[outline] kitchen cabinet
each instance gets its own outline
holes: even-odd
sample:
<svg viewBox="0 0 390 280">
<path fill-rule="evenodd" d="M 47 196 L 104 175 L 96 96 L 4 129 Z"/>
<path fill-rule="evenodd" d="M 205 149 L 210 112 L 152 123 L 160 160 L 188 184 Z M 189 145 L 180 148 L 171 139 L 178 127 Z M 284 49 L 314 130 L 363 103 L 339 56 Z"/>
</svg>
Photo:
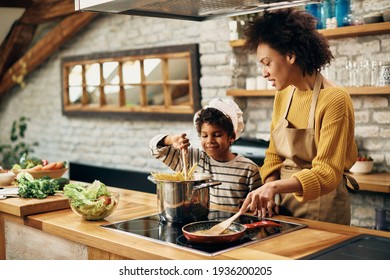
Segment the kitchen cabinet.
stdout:
<svg viewBox="0 0 390 280">
<path fill-rule="evenodd" d="M 331 39 L 338 39 L 351 37 L 386 34 L 390 33 L 390 22 L 379 23 L 369 24 L 354 26 L 342 27 L 334 29 L 323 29 L 319 30 L 326 38 Z M 390 94 L 390 86 L 375 87 L 370 86 L 366 87 L 346 87 L 347 91 L 352 95 L 377 95 Z M 267 90 L 255 90 L 233 89 L 227 89 L 227 96 L 246 97 L 260 96 L 265 97 L 274 97 L 275 89 Z M 246 41 L 242 40 L 231 41 L 230 46 L 234 48 L 242 47 Z"/>
</svg>

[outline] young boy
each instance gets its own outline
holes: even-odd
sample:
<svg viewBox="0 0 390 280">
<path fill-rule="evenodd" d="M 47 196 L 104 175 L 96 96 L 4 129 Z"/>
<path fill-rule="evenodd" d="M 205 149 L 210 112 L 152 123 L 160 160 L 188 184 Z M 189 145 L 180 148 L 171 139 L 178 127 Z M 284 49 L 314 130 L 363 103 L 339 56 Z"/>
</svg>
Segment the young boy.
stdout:
<svg viewBox="0 0 390 280">
<path fill-rule="evenodd" d="M 210 103 L 194 115 L 194 124 L 198 133 L 202 150 L 190 147 L 190 143 L 185 134 L 171 135 L 165 135 L 161 134 L 152 138 L 150 142 L 150 146 L 152 154 L 155 158 L 160 160 L 174 171 L 182 171 L 181 156 L 181 152 L 187 153 L 188 161 L 190 167 L 197 163 L 196 172 L 212 174 L 214 180 L 222 182 L 221 185 L 210 187 L 210 203 L 218 205 L 238 207 L 241 201 L 243 201 L 249 192 L 261 186 L 261 181 L 259 173 L 259 168 L 253 161 L 238 154 L 234 154 L 229 150 L 234 141 L 238 139 L 244 127 L 242 112 L 236 103 L 230 99 L 212 99 Z"/>
</svg>

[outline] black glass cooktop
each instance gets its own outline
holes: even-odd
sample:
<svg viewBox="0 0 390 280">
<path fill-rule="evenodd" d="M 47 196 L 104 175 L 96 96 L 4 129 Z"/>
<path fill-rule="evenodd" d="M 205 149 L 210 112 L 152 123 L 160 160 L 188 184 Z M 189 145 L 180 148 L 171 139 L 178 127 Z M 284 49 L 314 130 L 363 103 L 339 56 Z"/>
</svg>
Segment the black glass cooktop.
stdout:
<svg viewBox="0 0 390 280">
<path fill-rule="evenodd" d="M 121 232 L 142 238 L 176 247 L 182 249 L 201 254 L 211 256 L 220 254 L 240 247 L 245 246 L 270 238 L 306 227 L 306 225 L 282 221 L 275 219 L 268 219 L 283 225 L 280 227 L 265 227 L 256 229 L 246 230 L 244 236 L 240 239 L 231 243 L 221 244 L 204 244 L 194 243 L 187 240 L 182 233 L 182 227 L 186 224 L 172 223 L 160 220 L 160 216 L 156 213 L 155 215 L 142 217 L 130 220 L 123 221 L 101 226 L 104 228 Z M 208 221 L 215 220 L 222 221 L 232 216 L 235 213 L 213 210 L 211 210 L 208 216 Z M 243 215 L 235 221 L 244 224 L 249 224 L 260 220 L 256 217 L 247 215 Z"/>
</svg>

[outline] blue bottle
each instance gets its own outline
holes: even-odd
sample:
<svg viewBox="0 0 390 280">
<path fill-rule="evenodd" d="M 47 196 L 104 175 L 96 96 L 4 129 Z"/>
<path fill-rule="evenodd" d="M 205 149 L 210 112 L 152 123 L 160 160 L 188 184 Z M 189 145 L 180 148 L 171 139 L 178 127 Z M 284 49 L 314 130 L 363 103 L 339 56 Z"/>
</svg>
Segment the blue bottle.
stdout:
<svg viewBox="0 0 390 280">
<path fill-rule="evenodd" d="M 326 25 L 327 19 L 330 19 L 334 17 L 333 8 L 334 1 L 328 0 L 326 0 L 321 4 L 320 9 L 320 15 L 322 27 L 323 28 L 325 29 L 327 27 Z"/>
<path fill-rule="evenodd" d="M 317 19 L 317 29 L 321 29 L 323 28 L 321 18 L 321 14 L 320 10 L 321 6 L 320 4 L 309 4 L 305 6 L 305 10 Z"/>
<path fill-rule="evenodd" d="M 349 5 L 349 1 L 347 0 L 336 0 L 335 5 L 335 15 L 337 22 L 337 26 L 340 27 L 348 25 L 348 21 Z"/>
</svg>

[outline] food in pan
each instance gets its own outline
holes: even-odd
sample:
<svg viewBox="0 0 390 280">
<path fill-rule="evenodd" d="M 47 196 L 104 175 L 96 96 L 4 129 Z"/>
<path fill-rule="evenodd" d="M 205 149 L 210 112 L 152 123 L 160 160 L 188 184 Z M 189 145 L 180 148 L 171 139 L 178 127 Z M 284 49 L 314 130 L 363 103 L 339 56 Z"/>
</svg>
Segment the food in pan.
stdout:
<svg viewBox="0 0 390 280">
<path fill-rule="evenodd" d="M 211 235 L 207 234 L 207 231 L 209 230 L 203 229 L 205 230 L 200 230 L 193 232 L 194 234 L 201 235 L 209 236 Z M 219 234 L 222 235 L 231 234 L 236 233 L 236 232 L 230 229 L 227 229 L 225 230 L 221 233 Z"/>
</svg>

